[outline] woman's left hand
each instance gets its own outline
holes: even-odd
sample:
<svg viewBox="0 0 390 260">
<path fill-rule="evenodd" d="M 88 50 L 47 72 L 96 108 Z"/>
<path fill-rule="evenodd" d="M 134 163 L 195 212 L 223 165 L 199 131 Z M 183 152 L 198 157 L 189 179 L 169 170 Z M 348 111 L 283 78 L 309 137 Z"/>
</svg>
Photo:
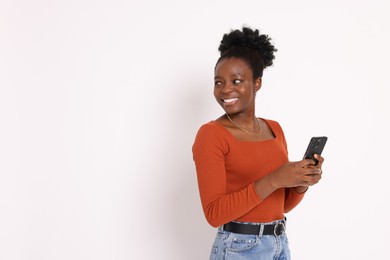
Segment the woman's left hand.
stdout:
<svg viewBox="0 0 390 260">
<path fill-rule="evenodd" d="M 322 167 L 324 160 L 325 159 L 321 156 L 315 153 L 314 158 L 318 160 L 318 163 L 315 165 L 306 166 L 306 168 L 315 168 L 320 169 L 320 173 L 318 174 L 309 175 L 313 177 L 313 181 L 311 185 L 310 186 L 314 185 L 318 183 L 322 177 Z M 306 191 L 307 190 L 309 186 L 306 186 L 302 185 L 304 186 L 299 186 L 295 187 L 295 189 L 298 193 L 302 193 Z"/>
</svg>

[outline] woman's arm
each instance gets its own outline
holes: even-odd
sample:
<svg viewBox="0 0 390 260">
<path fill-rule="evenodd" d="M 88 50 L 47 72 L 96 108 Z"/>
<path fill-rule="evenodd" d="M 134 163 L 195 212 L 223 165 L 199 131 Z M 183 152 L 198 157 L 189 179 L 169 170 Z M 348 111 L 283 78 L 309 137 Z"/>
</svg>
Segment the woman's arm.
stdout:
<svg viewBox="0 0 390 260">
<path fill-rule="evenodd" d="M 193 156 L 196 167 L 198 184 L 203 210 L 206 218 L 210 225 L 217 227 L 240 217 L 248 212 L 262 202 L 255 190 L 253 182 L 240 190 L 231 193 L 227 193 L 226 188 L 226 180 L 225 157 L 229 150 L 228 146 L 212 126 L 206 125 L 199 130 L 193 146 Z"/>
</svg>

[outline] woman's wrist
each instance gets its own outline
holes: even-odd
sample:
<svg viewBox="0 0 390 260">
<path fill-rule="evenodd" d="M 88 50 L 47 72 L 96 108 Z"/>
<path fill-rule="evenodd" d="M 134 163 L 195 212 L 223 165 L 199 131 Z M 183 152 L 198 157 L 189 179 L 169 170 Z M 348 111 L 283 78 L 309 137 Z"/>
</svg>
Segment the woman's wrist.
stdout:
<svg viewBox="0 0 390 260">
<path fill-rule="evenodd" d="M 306 186 L 296 186 L 298 187 L 294 187 L 294 189 L 297 193 L 301 194 L 305 193 L 308 189 L 310 187 Z"/>
<path fill-rule="evenodd" d="M 276 182 L 271 174 L 268 175 L 254 182 L 255 189 L 258 196 L 263 200 L 267 197 L 273 192 L 277 189 L 278 189 L 277 182 Z"/>
</svg>

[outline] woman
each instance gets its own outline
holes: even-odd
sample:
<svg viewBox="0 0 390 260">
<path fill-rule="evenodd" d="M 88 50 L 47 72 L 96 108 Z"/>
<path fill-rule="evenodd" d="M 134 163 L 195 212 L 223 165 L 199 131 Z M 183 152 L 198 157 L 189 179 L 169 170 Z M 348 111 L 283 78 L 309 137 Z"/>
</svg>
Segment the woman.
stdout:
<svg viewBox="0 0 390 260">
<path fill-rule="evenodd" d="M 255 117 L 255 97 L 262 84 L 263 69 L 272 65 L 276 49 L 271 43 L 269 37 L 244 26 L 241 31 L 236 30 L 224 35 L 219 48 L 221 55 L 215 66 L 214 93 L 216 100 L 226 113 L 215 120 L 205 124 L 198 131 L 193 147 L 193 156 L 196 166 L 200 195 L 205 216 L 210 225 L 219 228 L 211 252 L 210 259 L 291 259 L 285 229 L 286 222 L 284 214 L 293 209 L 302 199 L 309 186 L 316 184 L 321 179 L 323 158 L 318 155 L 314 156 L 319 162 L 316 166 L 314 161 L 307 159 L 296 162 L 289 162 L 286 142 L 282 129 L 276 121 Z"/>
</svg>

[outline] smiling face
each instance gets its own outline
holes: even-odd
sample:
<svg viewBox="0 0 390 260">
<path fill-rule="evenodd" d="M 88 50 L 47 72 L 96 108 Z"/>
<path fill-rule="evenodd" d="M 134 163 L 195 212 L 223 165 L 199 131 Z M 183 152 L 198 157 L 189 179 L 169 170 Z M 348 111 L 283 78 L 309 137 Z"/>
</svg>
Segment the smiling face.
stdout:
<svg viewBox="0 0 390 260">
<path fill-rule="evenodd" d="M 219 61 L 215 68 L 214 89 L 214 95 L 218 103 L 220 104 L 227 114 L 232 114 L 243 113 L 253 117 L 255 109 L 255 93 L 261 88 L 261 79 L 259 78 L 255 80 L 253 78 L 253 74 L 251 69 L 245 61 L 241 59 L 231 57 L 233 58 L 226 58 Z"/>
</svg>

